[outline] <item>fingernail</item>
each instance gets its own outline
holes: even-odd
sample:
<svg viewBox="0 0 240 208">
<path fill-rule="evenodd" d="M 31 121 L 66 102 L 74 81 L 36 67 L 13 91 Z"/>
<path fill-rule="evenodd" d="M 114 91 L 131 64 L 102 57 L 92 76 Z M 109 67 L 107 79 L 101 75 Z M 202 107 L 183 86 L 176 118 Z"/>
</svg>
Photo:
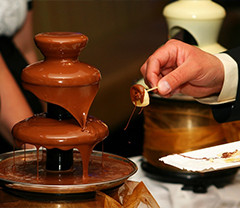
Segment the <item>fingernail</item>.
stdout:
<svg viewBox="0 0 240 208">
<path fill-rule="evenodd" d="M 160 81 L 158 85 L 159 91 L 163 94 L 167 94 L 171 92 L 171 88 L 168 82 L 166 81 Z"/>
</svg>

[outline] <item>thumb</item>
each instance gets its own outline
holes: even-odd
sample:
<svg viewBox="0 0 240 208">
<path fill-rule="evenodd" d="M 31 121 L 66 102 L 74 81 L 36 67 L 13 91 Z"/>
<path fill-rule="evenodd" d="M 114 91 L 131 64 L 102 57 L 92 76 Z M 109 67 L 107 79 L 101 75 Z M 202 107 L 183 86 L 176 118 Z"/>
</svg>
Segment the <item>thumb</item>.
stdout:
<svg viewBox="0 0 240 208">
<path fill-rule="evenodd" d="M 170 93 L 171 93 L 172 89 L 168 81 L 164 78 L 162 78 L 158 83 L 158 90 L 161 95 L 166 95 Z"/>
<path fill-rule="evenodd" d="M 166 95 L 174 91 L 178 88 L 183 84 L 188 82 L 191 80 L 192 80 L 194 75 L 192 70 L 188 70 L 186 73 L 186 66 L 180 65 L 182 66 L 180 66 L 166 75 L 161 79 L 159 80 L 158 85 L 158 90 L 160 94 L 165 95 Z M 185 67 L 185 71 L 184 69 Z"/>
</svg>

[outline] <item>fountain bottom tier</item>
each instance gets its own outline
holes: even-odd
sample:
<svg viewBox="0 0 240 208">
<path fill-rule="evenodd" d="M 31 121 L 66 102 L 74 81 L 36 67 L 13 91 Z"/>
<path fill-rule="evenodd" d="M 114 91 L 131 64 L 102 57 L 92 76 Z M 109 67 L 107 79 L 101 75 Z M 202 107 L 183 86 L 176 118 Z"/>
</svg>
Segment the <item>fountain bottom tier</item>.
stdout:
<svg viewBox="0 0 240 208">
<path fill-rule="evenodd" d="M 5 153 L 0 156 L 0 180 L 6 187 L 17 190 L 41 193 L 58 194 L 64 194 L 83 193 L 114 188 L 123 183 L 132 175 L 136 172 L 137 168 L 133 162 L 120 156 L 102 152 L 93 151 L 90 157 L 89 168 L 89 175 L 87 184 L 84 182 L 82 176 L 82 160 L 79 151 L 74 149 L 73 154 L 73 165 L 71 170 L 59 172 L 53 171 L 49 171 L 45 169 L 46 157 L 46 151 L 42 149 L 40 150 L 21 150 L 14 152 Z"/>
<path fill-rule="evenodd" d="M 26 143 L 35 145 L 37 148 L 44 147 L 47 149 L 47 153 L 46 168 L 49 170 L 53 170 L 57 171 L 66 170 L 70 169 L 72 165 L 72 149 L 77 148 L 81 154 L 83 166 L 83 179 L 87 181 L 88 175 L 88 168 L 89 158 L 92 151 L 95 145 L 104 139 L 108 134 L 108 127 L 104 123 L 97 119 L 93 117 L 88 117 L 85 128 L 83 129 L 78 125 L 76 120 L 73 118 L 62 120 L 58 120 L 46 117 L 46 114 L 41 114 L 22 121 L 15 125 L 13 129 L 13 134 L 17 144 L 19 146 Z"/>
</svg>

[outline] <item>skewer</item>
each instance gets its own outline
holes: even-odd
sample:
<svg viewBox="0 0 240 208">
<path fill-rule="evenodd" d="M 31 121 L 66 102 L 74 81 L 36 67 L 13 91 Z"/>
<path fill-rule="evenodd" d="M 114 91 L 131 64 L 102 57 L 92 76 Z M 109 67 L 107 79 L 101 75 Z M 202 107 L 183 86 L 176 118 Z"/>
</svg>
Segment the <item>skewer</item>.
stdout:
<svg viewBox="0 0 240 208">
<path fill-rule="evenodd" d="M 158 89 L 158 87 L 156 86 L 152 88 L 145 90 L 148 92 Z"/>
</svg>

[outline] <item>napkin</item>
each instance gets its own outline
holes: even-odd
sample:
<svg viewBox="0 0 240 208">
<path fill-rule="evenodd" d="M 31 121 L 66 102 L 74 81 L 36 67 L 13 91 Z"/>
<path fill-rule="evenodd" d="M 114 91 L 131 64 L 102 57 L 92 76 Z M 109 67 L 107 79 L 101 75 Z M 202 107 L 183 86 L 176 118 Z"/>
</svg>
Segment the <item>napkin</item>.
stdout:
<svg viewBox="0 0 240 208">
<path fill-rule="evenodd" d="M 164 162 L 164 163 L 175 167 L 184 170 L 196 172 L 207 172 L 231 168 L 238 167 L 240 166 L 240 141 L 236 141 L 238 142 L 233 142 L 215 146 L 197 150 L 189 152 L 178 154 L 169 155 L 161 158 L 159 160 Z"/>
</svg>

